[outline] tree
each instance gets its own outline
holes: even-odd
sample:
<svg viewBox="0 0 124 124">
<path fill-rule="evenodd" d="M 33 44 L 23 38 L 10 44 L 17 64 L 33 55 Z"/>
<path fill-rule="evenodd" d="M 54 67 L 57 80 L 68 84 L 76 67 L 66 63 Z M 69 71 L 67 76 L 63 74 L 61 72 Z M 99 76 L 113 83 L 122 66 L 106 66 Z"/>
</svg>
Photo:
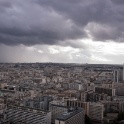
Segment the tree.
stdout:
<svg viewBox="0 0 124 124">
<path fill-rule="evenodd" d="M 124 120 L 124 112 L 120 112 L 119 114 L 118 112 L 117 120 L 119 121 Z"/>
<path fill-rule="evenodd" d="M 107 120 L 103 120 L 103 124 L 109 124 Z"/>
<path fill-rule="evenodd" d="M 92 124 L 92 122 L 90 118 L 86 115 L 85 116 L 85 124 Z"/>
<path fill-rule="evenodd" d="M 105 117 L 107 116 L 107 112 L 105 110 L 103 114 L 104 114 L 104 118 Z"/>
</svg>

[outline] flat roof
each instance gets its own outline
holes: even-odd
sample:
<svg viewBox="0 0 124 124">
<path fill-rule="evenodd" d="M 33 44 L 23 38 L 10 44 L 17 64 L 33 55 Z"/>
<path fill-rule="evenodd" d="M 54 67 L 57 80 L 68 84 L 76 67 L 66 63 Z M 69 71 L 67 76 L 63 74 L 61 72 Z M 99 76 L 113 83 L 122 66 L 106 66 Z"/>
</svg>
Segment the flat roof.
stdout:
<svg viewBox="0 0 124 124">
<path fill-rule="evenodd" d="M 47 113 L 51 111 L 47 110 L 44 110 L 33 108 L 21 106 L 15 105 L 7 105 L 7 109 L 13 109 L 22 110 L 30 112 L 40 113 Z M 35 111 L 36 111 L 37 112 L 35 112 Z"/>
<path fill-rule="evenodd" d="M 69 112 L 65 113 L 63 113 L 63 114 L 58 116 L 57 118 L 56 116 L 56 120 L 58 120 L 65 121 L 77 114 L 83 111 L 83 109 L 79 108 L 77 109 L 75 109 Z"/>
</svg>

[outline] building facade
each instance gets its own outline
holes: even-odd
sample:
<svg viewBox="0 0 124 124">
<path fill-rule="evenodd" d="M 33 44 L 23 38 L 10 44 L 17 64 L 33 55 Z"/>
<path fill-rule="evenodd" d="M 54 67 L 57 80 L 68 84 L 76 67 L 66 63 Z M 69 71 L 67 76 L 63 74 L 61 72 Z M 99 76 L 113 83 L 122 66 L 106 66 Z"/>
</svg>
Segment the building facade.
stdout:
<svg viewBox="0 0 124 124">
<path fill-rule="evenodd" d="M 42 111 L 37 109 L 33 109 L 24 107 L 16 106 L 8 106 L 6 112 L 6 117 L 5 117 L 7 121 L 11 121 L 10 122 L 15 124 L 19 123 L 34 124 L 51 124 L 51 112 L 47 111 Z"/>
</svg>

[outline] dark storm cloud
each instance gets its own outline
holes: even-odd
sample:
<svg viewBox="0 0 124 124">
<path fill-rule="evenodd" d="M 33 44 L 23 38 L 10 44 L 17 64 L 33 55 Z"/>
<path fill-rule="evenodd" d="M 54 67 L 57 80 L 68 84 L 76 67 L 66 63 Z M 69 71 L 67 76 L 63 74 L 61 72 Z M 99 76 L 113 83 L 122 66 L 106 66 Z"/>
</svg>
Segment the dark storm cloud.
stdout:
<svg viewBox="0 0 124 124">
<path fill-rule="evenodd" d="M 10 1 L 6 0 L 7 1 L 3 1 L 1 0 L 0 3 L 0 10 L 2 11 L 6 9 L 7 8 L 11 7 L 11 5 L 12 5 Z"/>
<path fill-rule="evenodd" d="M 67 18 L 72 20 L 78 27 L 82 27 L 82 29 L 85 29 L 91 22 L 92 24 L 89 30 L 88 30 L 94 41 L 95 40 L 102 40 L 100 41 L 111 40 L 120 41 L 120 39 L 123 39 L 124 34 L 123 36 L 124 27 L 123 29 L 124 21 L 124 17 L 123 15 L 124 11 L 124 7 L 122 3 L 124 2 L 124 1 L 120 0 L 119 1 L 115 0 L 114 1 L 106 0 L 100 1 L 102 0 L 92 0 L 94 1 L 89 0 L 85 1 L 86 0 L 79 0 L 75 3 L 70 1 L 67 2 L 66 0 L 62 1 L 55 0 L 53 1 L 48 0 L 44 1 L 42 1 L 38 0 L 41 6 L 47 6 L 51 7 L 51 5 L 53 9 Z M 97 25 L 100 25 L 100 28 L 97 28 Z M 96 28 L 92 29 L 92 25 Z M 122 5 L 117 5 L 120 3 Z M 118 4 L 115 3 L 117 2 Z M 114 27 L 114 31 L 113 29 Z M 105 28 L 107 29 L 104 29 Z"/>
<path fill-rule="evenodd" d="M 116 4 L 124 4 L 124 1 L 122 0 L 110 0 Z"/>
<path fill-rule="evenodd" d="M 90 37 L 94 40 L 99 40 L 103 41 L 110 40 L 119 41 L 123 41 L 124 31 L 124 17 L 123 15 L 124 11 L 124 7 L 121 0 L 84 0 L 30 0 L 24 1 L 26 0 L 0 0 L 0 43 L 10 45 L 25 44 L 23 45 L 46 44 L 63 44 L 60 42 L 65 42 L 69 40 L 77 41 L 76 40 Z M 71 42 L 69 44 L 73 47 L 77 47 L 77 45 Z M 70 42 L 67 42 L 67 46 L 68 44 Z"/>
</svg>

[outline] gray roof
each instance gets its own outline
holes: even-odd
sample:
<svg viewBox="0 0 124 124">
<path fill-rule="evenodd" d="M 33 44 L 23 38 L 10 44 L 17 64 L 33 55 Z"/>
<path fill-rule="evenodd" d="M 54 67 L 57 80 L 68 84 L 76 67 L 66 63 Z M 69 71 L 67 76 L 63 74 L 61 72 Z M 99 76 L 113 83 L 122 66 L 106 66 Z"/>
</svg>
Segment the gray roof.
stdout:
<svg viewBox="0 0 124 124">
<path fill-rule="evenodd" d="M 73 110 L 71 111 L 66 112 L 68 113 L 63 113 L 63 114 L 58 116 L 56 119 L 57 120 L 65 121 L 77 114 L 83 111 L 83 109 L 79 108 Z"/>
</svg>

